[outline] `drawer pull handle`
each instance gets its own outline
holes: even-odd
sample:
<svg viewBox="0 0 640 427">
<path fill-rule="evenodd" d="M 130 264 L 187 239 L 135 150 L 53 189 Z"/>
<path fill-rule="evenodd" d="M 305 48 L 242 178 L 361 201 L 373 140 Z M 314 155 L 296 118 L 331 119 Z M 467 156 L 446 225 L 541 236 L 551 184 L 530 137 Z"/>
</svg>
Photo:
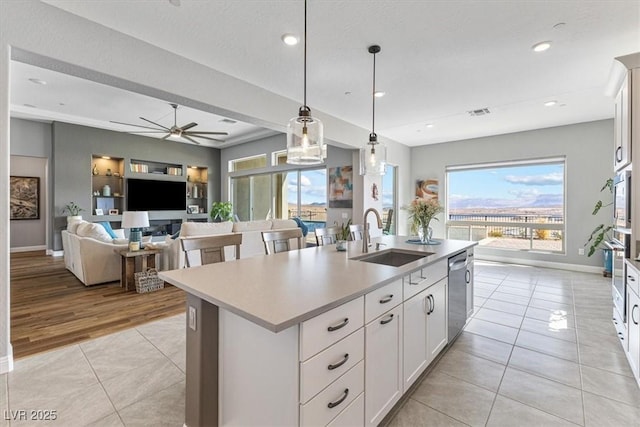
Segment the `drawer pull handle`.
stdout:
<svg viewBox="0 0 640 427">
<path fill-rule="evenodd" d="M 635 277 L 630 275 L 627 275 L 628 280 L 632 282 L 636 281 L 635 280 Z"/>
<path fill-rule="evenodd" d="M 639 307 L 637 304 L 635 305 L 634 305 L 631 311 L 631 316 L 632 320 L 635 325 L 638 325 L 638 320 L 636 320 L 635 315 L 636 309 L 640 308 Z"/>
<path fill-rule="evenodd" d="M 409 285 L 417 285 L 421 282 L 412 282 L 409 278 Z"/>
<path fill-rule="evenodd" d="M 380 324 L 383 325 L 387 324 L 393 320 L 394 316 L 394 314 L 390 314 L 388 318 L 388 319 L 382 320 L 381 319 Z"/>
<path fill-rule="evenodd" d="M 341 366 L 347 362 L 349 358 L 349 354 L 347 353 L 346 353 L 341 361 L 335 364 L 332 364 L 328 365 L 328 370 L 333 370 L 340 367 Z"/>
<path fill-rule="evenodd" d="M 330 326 L 326 329 L 330 332 L 332 332 L 340 329 L 347 325 L 349 323 L 349 319 L 345 317 L 344 321 L 339 324 L 335 326 Z"/>
<path fill-rule="evenodd" d="M 329 402 L 327 406 L 329 407 L 327 408 L 333 408 L 341 404 L 347 397 L 349 393 L 349 390 L 350 389 L 346 388 L 343 393 L 344 393 L 342 397 L 338 400 L 334 402 Z"/>
<path fill-rule="evenodd" d="M 393 298 L 393 294 L 391 294 L 384 298 L 379 300 L 380 305 L 381 304 L 384 304 L 390 302 Z"/>
<path fill-rule="evenodd" d="M 622 146 L 618 146 L 615 153 L 616 162 L 621 162 L 622 160 L 622 151 L 623 147 Z"/>
</svg>

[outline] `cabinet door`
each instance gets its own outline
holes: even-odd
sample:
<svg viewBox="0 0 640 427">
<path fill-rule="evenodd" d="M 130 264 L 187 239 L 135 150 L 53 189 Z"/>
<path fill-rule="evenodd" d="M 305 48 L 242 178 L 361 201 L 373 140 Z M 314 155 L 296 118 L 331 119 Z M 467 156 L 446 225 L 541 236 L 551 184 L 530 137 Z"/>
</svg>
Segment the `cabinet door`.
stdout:
<svg viewBox="0 0 640 427">
<path fill-rule="evenodd" d="M 616 100 L 614 122 L 614 139 L 615 143 L 614 162 L 615 170 L 619 170 L 625 166 L 630 162 L 630 130 L 629 85 L 629 80 L 627 76 L 624 81 Z"/>
<path fill-rule="evenodd" d="M 473 315 L 474 309 L 474 275 L 473 252 L 468 251 L 468 262 L 467 269 L 465 277 L 466 283 L 466 298 L 467 316 L 467 320 Z"/>
<path fill-rule="evenodd" d="M 632 370 L 637 379 L 640 375 L 639 365 L 640 361 L 640 299 L 632 290 L 627 290 L 627 294 L 628 330 L 628 345 L 629 359 Z"/>
<path fill-rule="evenodd" d="M 377 318 L 366 326 L 365 335 L 366 350 L 365 355 L 366 364 L 365 369 L 365 417 L 366 425 L 378 425 L 403 394 L 402 367 L 402 307 L 398 306 Z"/>
<path fill-rule="evenodd" d="M 428 288 L 403 303 L 403 312 L 404 316 L 403 321 L 403 372 L 404 390 L 406 391 L 420 375 L 427 366 L 427 314 L 427 295 L 430 293 Z"/>
<path fill-rule="evenodd" d="M 447 289 L 448 279 L 443 279 L 428 289 L 427 302 L 430 308 L 427 312 L 427 363 L 431 362 L 446 345 L 448 341 L 447 312 Z"/>
</svg>

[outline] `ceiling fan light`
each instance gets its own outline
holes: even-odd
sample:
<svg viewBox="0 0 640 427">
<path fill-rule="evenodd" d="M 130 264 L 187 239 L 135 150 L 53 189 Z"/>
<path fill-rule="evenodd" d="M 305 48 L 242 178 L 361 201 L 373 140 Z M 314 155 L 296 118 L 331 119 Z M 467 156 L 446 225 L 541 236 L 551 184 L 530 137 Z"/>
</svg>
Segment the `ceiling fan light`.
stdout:
<svg viewBox="0 0 640 427">
<path fill-rule="evenodd" d="M 287 128 L 287 164 L 310 165 L 321 164 L 326 156 L 326 148 L 323 139 L 323 125 L 321 121 L 311 116 L 308 107 L 302 107 L 300 110 L 300 115 L 291 119 L 288 123 Z"/>
</svg>

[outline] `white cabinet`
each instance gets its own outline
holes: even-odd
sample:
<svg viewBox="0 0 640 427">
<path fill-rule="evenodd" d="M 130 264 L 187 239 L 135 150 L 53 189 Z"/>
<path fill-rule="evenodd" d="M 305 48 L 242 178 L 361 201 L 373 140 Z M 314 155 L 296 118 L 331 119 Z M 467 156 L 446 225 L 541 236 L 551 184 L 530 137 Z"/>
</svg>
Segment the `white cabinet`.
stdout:
<svg viewBox="0 0 640 427">
<path fill-rule="evenodd" d="M 428 289 L 427 301 L 431 303 L 427 314 L 427 348 L 428 364 L 434 359 L 447 344 L 448 340 L 447 309 L 447 291 L 448 279 L 443 279 Z"/>
<path fill-rule="evenodd" d="M 399 400 L 403 392 L 402 369 L 402 307 L 398 306 L 365 325 L 365 358 L 366 362 L 365 375 L 365 419 L 366 425 L 378 425 L 386 415 Z"/>
<path fill-rule="evenodd" d="M 640 297 L 628 288 L 627 293 L 628 339 L 628 359 L 632 370 L 636 379 L 640 378 L 640 314 Z"/>
<path fill-rule="evenodd" d="M 473 315 L 474 309 L 474 259 L 473 248 L 469 248 L 467 251 L 467 269 L 465 277 L 466 283 L 466 297 L 467 319 L 468 319 Z"/>
<path fill-rule="evenodd" d="M 406 301 L 403 305 L 404 320 L 403 337 L 403 386 L 405 391 L 409 388 L 437 355 L 447 345 L 447 278 L 439 281 L 425 290 Z"/>
<path fill-rule="evenodd" d="M 629 114 L 630 110 L 630 87 L 631 73 L 628 74 L 624 81 L 616 98 L 614 122 L 614 140 L 615 144 L 614 161 L 614 169 L 617 171 L 629 164 L 631 160 L 631 140 L 630 136 L 631 130 L 631 122 Z"/>
</svg>

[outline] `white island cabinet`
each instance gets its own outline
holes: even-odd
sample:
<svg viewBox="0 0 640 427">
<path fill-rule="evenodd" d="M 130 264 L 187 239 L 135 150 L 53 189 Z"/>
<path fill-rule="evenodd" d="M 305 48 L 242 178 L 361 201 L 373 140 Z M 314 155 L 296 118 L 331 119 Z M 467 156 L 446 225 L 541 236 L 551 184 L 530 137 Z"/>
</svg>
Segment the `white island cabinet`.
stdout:
<svg viewBox="0 0 640 427">
<path fill-rule="evenodd" d="M 206 425 L 350 426 L 379 425 L 399 401 L 408 388 L 406 379 L 408 360 L 415 364 L 413 382 L 447 343 L 447 257 L 473 246 L 474 242 L 444 240 L 439 246 L 417 246 L 406 244 L 406 237 L 384 236 L 375 240 L 397 250 L 425 255 L 399 267 L 360 261 L 363 255 L 357 242 L 350 242 L 346 254 L 327 246 L 159 273 L 163 279 L 187 291 L 187 346 L 185 420 L 186 427 Z M 407 350 L 412 354 L 418 348 L 422 361 L 407 358 Z"/>
</svg>

